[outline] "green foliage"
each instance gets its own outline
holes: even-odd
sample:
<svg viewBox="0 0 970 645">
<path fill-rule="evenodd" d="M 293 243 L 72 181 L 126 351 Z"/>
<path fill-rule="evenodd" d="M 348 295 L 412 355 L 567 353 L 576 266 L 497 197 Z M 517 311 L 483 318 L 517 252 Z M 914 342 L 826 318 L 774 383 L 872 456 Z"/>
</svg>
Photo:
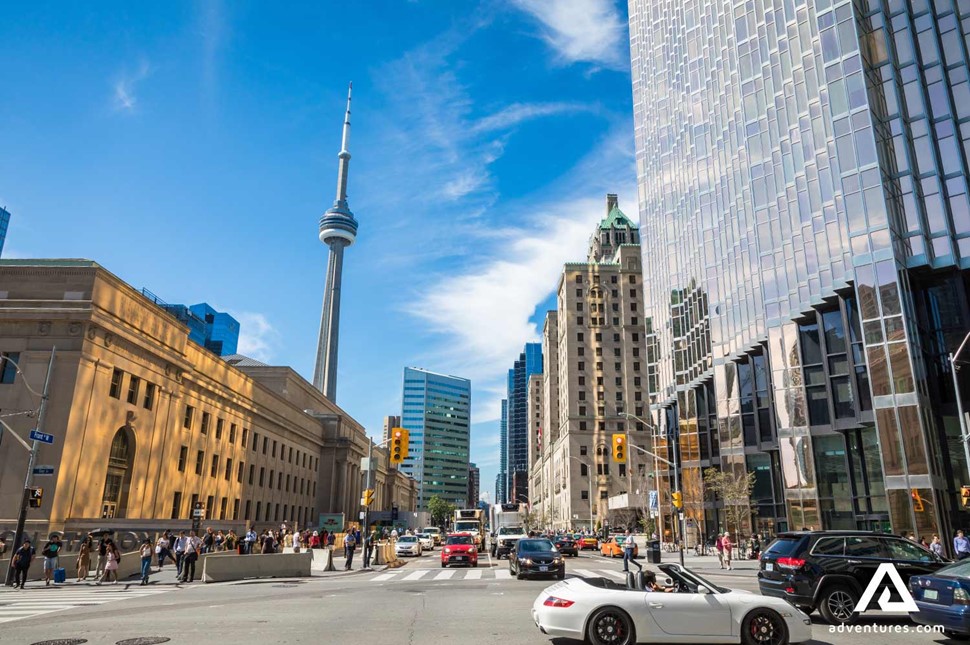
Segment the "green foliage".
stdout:
<svg viewBox="0 0 970 645">
<path fill-rule="evenodd" d="M 431 516 L 432 524 L 439 526 L 443 525 L 448 519 L 452 517 L 457 507 L 453 504 L 441 499 L 439 495 L 433 495 L 428 502 L 428 510 Z"/>
</svg>

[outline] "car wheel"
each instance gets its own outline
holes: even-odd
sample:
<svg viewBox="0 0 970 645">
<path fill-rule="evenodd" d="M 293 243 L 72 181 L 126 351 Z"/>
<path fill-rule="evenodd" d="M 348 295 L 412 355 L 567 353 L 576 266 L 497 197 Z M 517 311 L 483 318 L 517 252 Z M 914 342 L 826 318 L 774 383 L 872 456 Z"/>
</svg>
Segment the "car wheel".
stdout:
<svg viewBox="0 0 970 645">
<path fill-rule="evenodd" d="M 832 625 L 851 624 L 857 616 L 854 612 L 858 599 L 855 593 L 846 587 L 838 586 L 833 586 L 824 591 L 818 603 L 819 610 L 823 618 Z"/>
<path fill-rule="evenodd" d="M 478 567 L 478 562 L 476 561 L 471 565 L 476 568 Z"/>
<path fill-rule="evenodd" d="M 776 612 L 765 609 L 758 609 L 748 614 L 742 622 L 741 637 L 743 645 L 786 645 L 788 641 L 787 629 L 784 621 Z"/>
<path fill-rule="evenodd" d="M 447 568 L 447 565 L 445 563 L 441 563 L 441 568 Z"/>
<path fill-rule="evenodd" d="M 594 612 L 587 625 L 587 641 L 593 645 L 632 645 L 636 642 L 632 622 L 628 615 L 620 609 L 613 607 L 605 607 Z"/>
</svg>

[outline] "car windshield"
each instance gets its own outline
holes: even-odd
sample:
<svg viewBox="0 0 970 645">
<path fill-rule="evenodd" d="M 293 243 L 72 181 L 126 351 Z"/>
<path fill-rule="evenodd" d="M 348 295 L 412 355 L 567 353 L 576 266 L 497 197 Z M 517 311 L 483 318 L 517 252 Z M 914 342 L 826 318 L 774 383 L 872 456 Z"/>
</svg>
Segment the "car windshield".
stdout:
<svg viewBox="0 0 970 645">
<path fill-rule="evenodd" d="M 430 533 L 434 534 L 439 533 L 439 529 L 437 528 L 425 528 L 424 531 L 426 533 Z"/>
<path fill-rule="evenodd" d="M 426 533 L 420 533 L 415 537 L 426 539 L 432 536 Z"/>
<path fill-rule="evenodd" d="M 404 537 L 400 537 L 398 541 L 403 543 L 410 542 L 416 542 L 417 538 L 413 536 L 402 536 Z"/>
<path fill-rule="evenodd" d="M 554 551 L 556 549 L 549 540 L 541 539 L 543 540 L 520 540 L 518 543 L 518 548 L 519 552 L 524 552 L 529 553 Z"/>
<path fill-rule="evenodd" d="M 957 577 L 970 577 L 970 559 L 967 559 L 950 564 L 937 570 L 935 574 Z"/>
<path fill-rule="evenodd" d="M 472 538 L 469 536 L 449 536 L 447 539 L 447 545 L 468 545 L 472 544 Z"/>
<path fill-rule="evenodd" d="M 798 549 L 802 538 L 794 536 L 783 536 L 776 539 L 765 549 L 764 553 L 779 556 L 787 556 L 792 554 Z"/>
<path fill-rule="evenodd" d="M 512 527 L 501 527 L 498 532 L 498 535 L 515 535 L 522 534 L 525 532 L 521 526 L 514 526 Z"/>
</svg>

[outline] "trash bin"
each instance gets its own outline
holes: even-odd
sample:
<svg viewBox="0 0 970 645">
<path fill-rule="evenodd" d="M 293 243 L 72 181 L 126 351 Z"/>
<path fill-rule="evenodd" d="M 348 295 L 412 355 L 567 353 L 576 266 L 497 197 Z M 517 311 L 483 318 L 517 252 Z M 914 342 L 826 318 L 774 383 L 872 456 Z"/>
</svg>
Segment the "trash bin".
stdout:
<svg viewBox="0 0 970 645">
<path fill-rule="evenodd" d="M 649 564 L 661 564 L 661 546 L 659 541 L 655 540 L 649 542 L 647 551 L 648 561 Z"/>
</svg>

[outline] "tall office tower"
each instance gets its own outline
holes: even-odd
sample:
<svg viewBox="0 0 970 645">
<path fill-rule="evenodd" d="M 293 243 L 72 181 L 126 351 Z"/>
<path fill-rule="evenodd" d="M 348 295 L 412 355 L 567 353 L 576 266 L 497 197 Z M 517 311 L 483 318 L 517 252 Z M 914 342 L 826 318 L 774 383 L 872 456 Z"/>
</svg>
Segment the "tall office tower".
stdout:
<svg viewBox="0 0 970 645">
<path fill-rule="evenodd" d="M 508 399 L 502 399 L 501 404 L 500 433 L 500 469 L 498 478 L 495 503 L 502 503 L 508 501 Z"/>
<path fill-rule="evenodd" d="M 401 427 L 401 416 L 385 416 L 383 423 L 382 442 L 387 443 L 390 438 L 390 432 L 392 428 Z"/>
<path fill-rule="evenodd" d="M 541 430 L 535 443 L 536 454 L 531 457 L 532 504 L 541 508 L 550 525 L 560 530 L 589 526 L 591 516 L 598 522 L 610 521 L 609 497 L 651 488 L 654 464 L 631 452 L 625 465 L 611 463 L 611 434 L 626 433 L 633 444 L 652 451 L 651 433 L 646 423 L 627 418 L 627 414 L 648 418 L 646 341 L 642 318 L 640 238 L 636 227 L 619 209 L 615 195 L 607 195 L 606 213 L 591 237 L 587 261 L 565 264 L 557 288 L 557 310 L 547 313 L 543 333 L 544 372 L 541 381 L 531 378 L 531 410 L 541 410 L 541 420 L 531 422 Z M 627 505 L 634 506 L 629 495 Z"/>
<path fill-rule="evenodd" d="M 347 200 L 347 189 L 350 155 L 349 149 L 352 83 L 348 93 L 341 149 L 338 155 L 339 162 L 336 198 L 333 205 L 321 218 L 319 224 L 319 239 L 329 247 L 329 257 L 313 381 L 314 386 L 326 395 L 328 399 L 335 402 L 336 392 L 341 283 L 344 249 L 355 242 L 358 224 L 349 208 Z"/>
<path fill-rule="evenodd" d="M 507 398 L 508 402 L 507 415 L 507 461 L 508 493 L 509 501 L 528 502 L 528 421 L 527 410 L 528 402 L 527 381 L 534 374 L 541 374 L 543 370 L 542 348 L 540 343 L 528 343 L 508 373 Z"/>
<path fill-rule="evenodd" d="M 434 373 L 420 368 L 407 367 L 404 371 L 402 427 L 409 431 L 409 455 L 401 465 L 401 470 L 417 481 L 419 486 L 418 505 L 419 510 L 427 510 L 428 500 L 435 495 L 462 508 L 467 500 L 469 468 L 470 420 L 470 383 L 468 379 Z"/>
<path fill-rule="evenodd" d="M 240 329 L 240 323 L 230 314 L 218 311 L 205 302 L 189 306 L 182 304 L 171 304 L 162 300 L 148 289 L 142 288 L 141 293 L 155 304 L 163 308 L 188 327 L 190 340 L 216 354 L 225 357 L 236 354 Z"/>
<path fill-rule="evenodd" d="M 11 215 L 4 207 L 0 207 L 0 257 L 2 253 Z"/>
<path fill-rule="evenodd" d="M 469 463 L 468 472 L 468 485 L 467 504 L 464 508 L 477 508 L 479 503 L 480 491 L 480 469 L 473 463 Z"/>
<path fill-rule="evenodd" d="M 970 268 L 970 206 L 967 183 L 970 100 L 965 2 L 807 0 L 766 3 L 631 0 L 630 25 L 647 333 L 655 343 L 657 379 L 650 395 L 662 410 L 661 430 L 681 442 L 686 513 L 706 535 L 724 525 L 723 511 L 704 499 L 700 472 L 707 466 L 755 473 L 754 518 L 731 530 L 773 532 L 787 528 L 868 529 L 947 535 L 970 522 L 960 502 L 960 485 L 969 482 L 949 355 L 958 349 L 970 325 L 966 268 Z M 967 394 L 966 370 L 960 371 L 962 391 Z"/>
</svg>

